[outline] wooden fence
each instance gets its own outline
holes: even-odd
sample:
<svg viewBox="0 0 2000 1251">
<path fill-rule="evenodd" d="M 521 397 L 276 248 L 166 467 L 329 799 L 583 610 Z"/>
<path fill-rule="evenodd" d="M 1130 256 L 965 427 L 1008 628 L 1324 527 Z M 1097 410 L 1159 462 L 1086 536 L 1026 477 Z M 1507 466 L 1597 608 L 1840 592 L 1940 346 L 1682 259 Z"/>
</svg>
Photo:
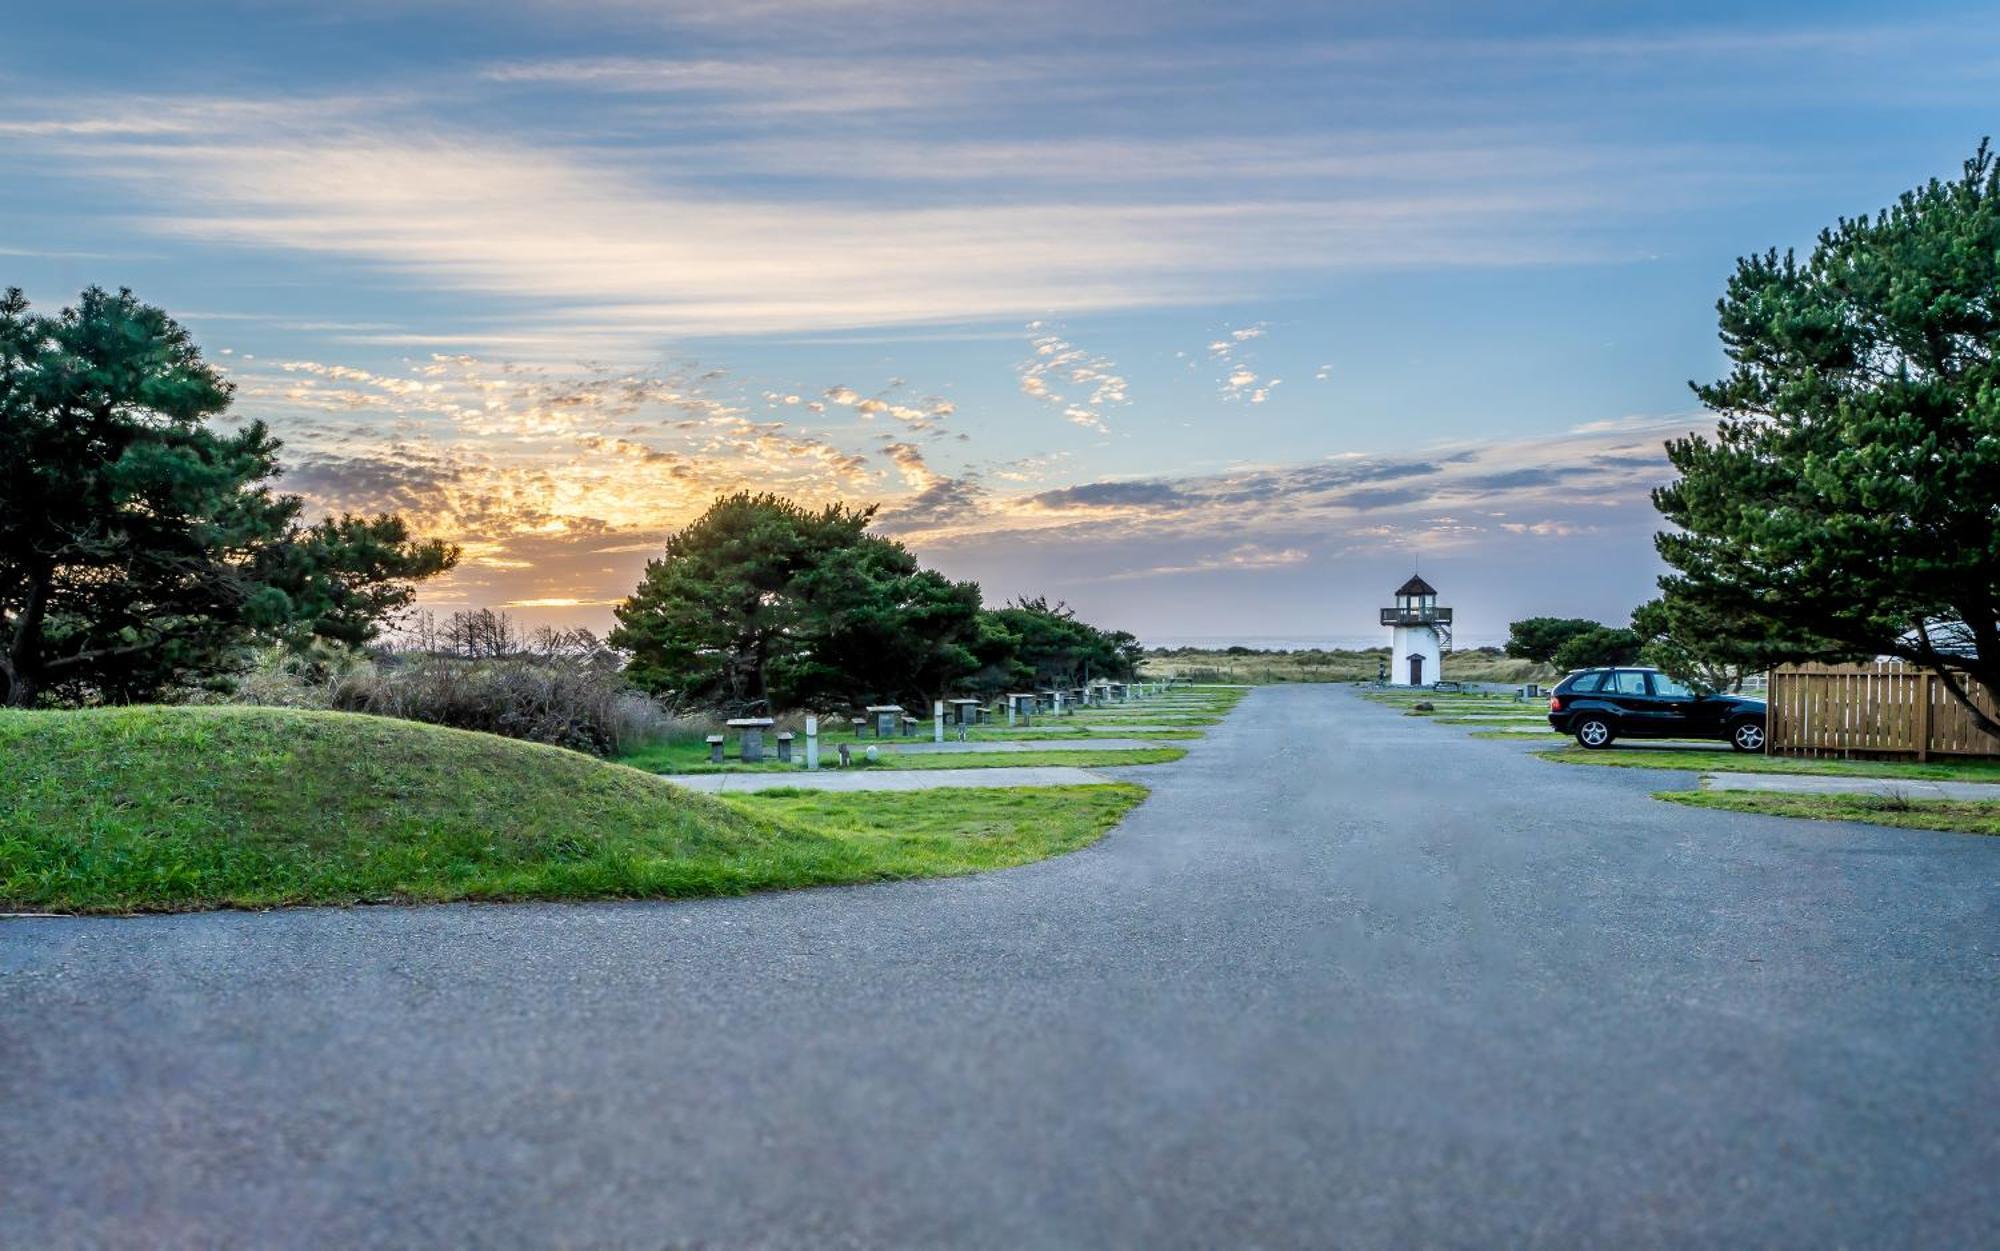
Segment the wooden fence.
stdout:
<svg viewBox="0 0 2000 1251">
<path fill-rule="evenodd" d="M 2000 756 L 2000 740 L 1984 733 L 1936 675 L 1898 661 L 1872 664 L 1784 666 L 1770 673 L 1768 689 L 1767 745 L 1770 753 L 1796 755 L 1894 755 L 1926 760 L 1933 755 Z M 1982 710 L 1993 715 L 1992 698 L 1974 688 Z"/>
</svg>

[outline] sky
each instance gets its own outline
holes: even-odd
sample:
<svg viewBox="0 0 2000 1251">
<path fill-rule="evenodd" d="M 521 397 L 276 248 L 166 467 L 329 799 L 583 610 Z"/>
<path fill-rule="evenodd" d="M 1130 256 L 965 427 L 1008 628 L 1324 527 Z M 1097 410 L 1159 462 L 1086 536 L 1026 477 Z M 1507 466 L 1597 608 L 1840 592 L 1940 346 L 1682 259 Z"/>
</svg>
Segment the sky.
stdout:
<svg viewBox="0 0 2000 1251">
<path fill-rule="evenodd" d="M 319 510 L 394 511 L 465 548 L 461 568 L 423 590 L 428 608 L 501 607 L 525 623 L 603 626 L 668 533 L 738 488 L 879 506 L 878 527 L 994 601 L 1042 594 L 1150 641 L 1386 642 L 1373 613 L 1415 567 L 1457 611 L 1459 646 L 1500 641 L 1510 619 L 1539 613 L 1623 621 L 1659 575 L 1649 491 L 1669 477 L 1662 441 L 1710 425 L 1687 386 L 1724 372 L 1713 307 L 1736 256 L 1791 246 L 1959 165 L 2000 120 L 2000 41 L 1982 7 L 1858 4 L 1053 3 L 1046 0 L 350 0 L 18 5 L 0 47 L 0 279 L 52 311 L 89 284 L 129 288 L 178 317 L 239 388 L 231 420 L 265 419 L 285 442 L 283 486 Z"/>
</svg>

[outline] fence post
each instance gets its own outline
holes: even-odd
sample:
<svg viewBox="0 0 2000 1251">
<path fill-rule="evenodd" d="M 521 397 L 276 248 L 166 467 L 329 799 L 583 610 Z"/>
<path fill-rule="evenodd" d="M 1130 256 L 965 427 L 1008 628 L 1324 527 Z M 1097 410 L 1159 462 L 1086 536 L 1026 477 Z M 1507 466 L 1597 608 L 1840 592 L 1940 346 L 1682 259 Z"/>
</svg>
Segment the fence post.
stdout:
<svg viewBox="0 0 2000 1251">
<path fill-rule="evenodd" d="M 1916 697 L 1917 701 L 1915 722 L 1916 756 L 1920 763 L 1928 760 L 1931 737 L 1932 717 L 1931 713 L 1933 675 L 1926 669 L 1920 673 L 1916 685 Z"/>
<path fill-rule="evenodd" d="M 1784 687 L 1779 669 L 1775 666 L 1765 672 L 1767 712 L 1766 737 L 1766 753 L 1774 753 L 1784 744 L 1787 721 Z"/>
</svg>

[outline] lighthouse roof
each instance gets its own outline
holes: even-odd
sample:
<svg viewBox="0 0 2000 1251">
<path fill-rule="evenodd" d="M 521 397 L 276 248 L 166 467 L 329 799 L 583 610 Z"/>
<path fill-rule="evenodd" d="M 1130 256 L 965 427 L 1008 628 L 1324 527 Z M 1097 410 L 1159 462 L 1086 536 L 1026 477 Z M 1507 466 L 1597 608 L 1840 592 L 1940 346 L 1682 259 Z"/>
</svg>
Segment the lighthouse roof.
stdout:
<svg viewBox="0 0 2000 1251">
<path fill-rule="evenodd" d="M 1419 576 L 1414 574 L 1394 593 L 1399 596 L 1426 595 L 1436 595 L 1437 591 Z"/>
</svg>

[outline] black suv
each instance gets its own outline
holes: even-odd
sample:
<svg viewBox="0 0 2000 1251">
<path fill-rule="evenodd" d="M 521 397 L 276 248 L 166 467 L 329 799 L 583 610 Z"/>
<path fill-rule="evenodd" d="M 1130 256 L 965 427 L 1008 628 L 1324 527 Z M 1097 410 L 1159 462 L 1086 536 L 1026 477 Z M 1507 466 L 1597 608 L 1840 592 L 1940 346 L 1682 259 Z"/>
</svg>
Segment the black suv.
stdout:
<svg viewBox="0 0 2000 1251">
<path fill-rule="evenodd" d="M 1740 752 L 1763 752 L 1765 744 L 1766 706 L 1763 700 L 1731 695 L 1700 695 L 1655 669 L 1622 667 L 1584 670 L 1568 675 L 1553 691 L 1549 706 L 1549 723 L 1560 733 L 1573 734 L 1582 748 L 1599 749 L 1609 746 L 1617 737 L 1727 739 Z"/>
</svg>

